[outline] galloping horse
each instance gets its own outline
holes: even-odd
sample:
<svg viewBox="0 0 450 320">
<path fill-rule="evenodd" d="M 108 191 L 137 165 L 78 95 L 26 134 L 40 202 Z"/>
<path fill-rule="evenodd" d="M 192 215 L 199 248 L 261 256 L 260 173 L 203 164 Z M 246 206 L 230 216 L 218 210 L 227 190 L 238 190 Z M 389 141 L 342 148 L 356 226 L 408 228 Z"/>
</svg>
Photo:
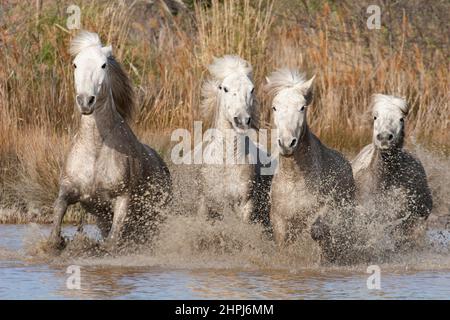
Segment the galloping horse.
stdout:
<svg viewBox="0 0 450 320">
<path fill-rule="evenodd" d="M 54 205 L 54 225 L 49 239 L 52 246 L 61 247 L 65 244 L 61 236 L 61 226 L 64 216 L 69 205 L 79 202 L 85 210 L 95 216 L 107 249 L 113 250 L 126 239 L 135 242 L 145 242 L 154 234 L 161 217 L 161 210 L 171 198 L 171 180 L 168 168 L 156 152 L 148 146 L 140 143 L 126 122 L 133 108 L 133 91 L 129 78 L 113 56 L 111 46 L 103 47 L 97 34 L 83 31 L 72 40 L 70 51 L 75 57 L 73 63 L 76 92 L 76 102 L 81 115 L 80 127 L 66 160 L 60 181 L 59 195 Z"/>
<path fill-rule="evenodd" d="M 406 204 L 393 216 L 383 217 L 391 212 L 384 207 L 383 212 L 375 217 L 371 215 L 368 219 L 373 222 L 387 225 L 392 230 L 383 232 L 394 239 L 395 251 L 405 249 L 412 244 L 415 229 L 423 223 L 431 213 L 433 204 L 432 197 L 427 181 L 426 173 L 420 161 L 403 149 L 405 122 L 405 118 L 408 113 L 408 105 L 404 99 L 390 95 L 376 94 L 372 97 L 373 128 L 373 142 L 363 148 L 352 162 L 353 171 L 357 187 L 357 197 L 360 202 L 366 202 L 368 197 L 375 200 L 379 204 L 386 199 L 388 208 L 397 209 L 401 202 L 389 200 L 389 196 L 394 194 L 395 190 L 400 190 L 406 197 Z"/>
<path fill-rule="evenodd" d="M 221 211 L 227 207 L 244 221 L 249 221 L 254 210 L 254 200 L 252 196 L 252 189 L 255 185 L 255 181 L 258 168 L 255 158 L 257 148 L 246 135 L 250 129 L 254 127 L 258 117 L 254 97 L 254 86 L 252 80 L 252 67 L 248 62 L 237 56 L 227 55 L 221 58 L 217 58 L 209 67 L 212 78 L 205 82 L 202 89 L 203 101 L 201 108 L 203 119 L 212 121 L 217 136 L 206 144 L 204 161 L 206 160 L 201 169 L 201 173 L 203 192 L 199 210 L 209 216 L 222 216 Z M 228 162 L 227 153 L 231 151 L 235 161 Z M 224 139 L 220 138 L 225 138 L 228 152 L 224 152 Z"/>
<path fill-rule="evenodd" d="M 314 77 L 308 80 L 296 70 L 286 69 L 281 69 L 272 73 L 267 79 L 269 92 L 274 95 L 272 106 L 274 124 L 277 130 L 277 140 L 280 157 L 278 172 L 274 174 L 271 189 L 271 208 L 270 217 L 276 242 L 280 244 L 289 243 L 305 230 L 310 230 L 312 238 L 318 242 L 322 250 L 322 256 L 327 262 L 348 263 L 347 253 L 351 248 L 351 210 L 355 189 L 351 166 L 342 154 L 323 145 L 320 141 L 310 130 L 307 123 L 307 109 L 312 100 L 312 86 Z M 330 228 L 330 220 L 338 220 L 337 228 Z"/>
</svg>

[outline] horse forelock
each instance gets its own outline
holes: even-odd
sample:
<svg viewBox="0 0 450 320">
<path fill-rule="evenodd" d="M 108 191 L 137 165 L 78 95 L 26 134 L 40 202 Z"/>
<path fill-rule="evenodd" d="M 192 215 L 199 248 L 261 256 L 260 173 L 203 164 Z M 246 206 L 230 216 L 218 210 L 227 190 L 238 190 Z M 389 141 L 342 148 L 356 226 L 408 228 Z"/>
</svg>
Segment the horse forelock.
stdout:
<svg viewBox="0 0 450 320">
<path fill-rule="evenodd" d="M 404 115 L 408 115 L 408 106 L 406 100 L 403 98 L 390 95 L 379 94 L 375 94 L 372 96 L 372 100 L 371 104 L 372 110 L 394 110 L 396 109 L 401 111 Z"/>
<path fill-rule="evenodd" d="M 267 78 L 268 82 L 265 87 L 269 94 L 273 95 L 277 95 L 281 91 L 285 89 L 292 88 L 306 82 L 305 74 L 301 73 L 295 69 L 283 68 L 275 71 L 270 74 Z"/>
<path fill-rule="evenodd" d="M 240 73 L 250 78 L 252 77 L 252 67 L 249 62 L 235 55 L 226 55 L 220 58 L 215 58 L 212 64 L 209 65 L 208 69 L 212 76 L 217 80 L 221 81 L 230 75 L 236 73 Z"/>
<path fill-rule="evenodd" d="M 100 47 L 101 49 L 101 42 L 99 37 L 97 33 L 94 33 L 86 31 L 82 31 L 73 38 L 70 44 L 70 48 L 69 50 L 71 55 L 74 56 L 78 55 L 81 51 L 89 47 L 96 46 Z"/>
</svg>

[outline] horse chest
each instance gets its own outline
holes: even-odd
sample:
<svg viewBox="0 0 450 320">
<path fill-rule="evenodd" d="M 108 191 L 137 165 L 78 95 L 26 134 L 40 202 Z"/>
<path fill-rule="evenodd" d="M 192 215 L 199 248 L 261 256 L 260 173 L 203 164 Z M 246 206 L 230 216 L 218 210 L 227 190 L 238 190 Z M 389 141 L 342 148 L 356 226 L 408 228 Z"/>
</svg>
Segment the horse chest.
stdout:
<svg viewBox="0 0 450 320">
<path fill-rule="evenodd" d="M 112 149 L 103 147 L 96 152 L 87 151 L 83 148 L 75 148 L 69 155 L 66 167 L 66 175 L 71 184 L 78 192 L 81 198 L 87 198 L 104 193 L 112 194 L 118 191 L 126 181 L 126 167 L 123 160 L 116 157 Z"/>
<path fill-rule="evenodd" d="M 250 169 L 249 166 L 243 165 L 234 165 L 232 166 L 209 166 L 203 169 L 203 174 L 206 184 L 206 190 L 205 191 L 215 198 L 226 198 L 232 200 L 237 200 L 246 197 L 248 192 L 251 181 Z"/>
<path fill-rule="evenodd" d="M 222 176 L 222 180 L 224 181 L 222 188 L 224 193 L 234 198 L 245 197 L 246 193 L 247 193 L 251 178 L 249 174 L 249 169 L 238 165 L 233 168 L 229 168 L 223 172 Z"/>
<path fill-rule="evenodd" d="M 311 191 L 304 176 L 300 173 L 293 170 L 288 172 L 280 170 L 274 177 L 272 182 L 271 195 L 272 204 L 274 211 L 284 216 L 304 215 L 312 211 L 317 206 L 318 202 L 315 193 Z"/>
</svg>

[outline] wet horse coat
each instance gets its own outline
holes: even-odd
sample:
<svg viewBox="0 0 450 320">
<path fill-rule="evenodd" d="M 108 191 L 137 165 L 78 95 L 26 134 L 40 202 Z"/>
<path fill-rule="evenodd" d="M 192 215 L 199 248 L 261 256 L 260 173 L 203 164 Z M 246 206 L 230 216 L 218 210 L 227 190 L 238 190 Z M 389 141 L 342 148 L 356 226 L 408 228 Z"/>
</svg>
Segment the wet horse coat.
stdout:
<svg viewBox="0 0 450 320">
<path fill-rule="evenodd" d="M 372 103 L 374 121 L 373 142 L 362 149 L 352 163 L 355 180 L 357 184 L 357 194 L 359 202 L 366 202 L 368 198 L 380 201 L 399 191 L 407 198 L 403 208 L 398 211 L 395 216 L 388 217 L 388 221 L 378 221 L 378 223 L 387 223 L 394 240 L 395 250 L 399 250 L 409 247 L 413 242 L 414 232 L 431 213 L 433 202 L 425 171 L 419 160 L 403 149 L 404 137 L 404 119 L 409 111 L 405 99 L 387 95 L 377 94 L 373 96 Z M 393 208 L 400 205 L 398 201 L 389 200 L 387 206 Z M 367 217 L 372 221 L 376 217 Z"/>
<path fill-rule="evenodd" d="M 251 77 L 252 68 L 248 62 L 236 56 L 225 56 L 216 60 L 208 67 L 213 77 L 203 84 L 203 102 L 201 108 L 203 120 L 212 120 L 216 136 L 212 141 L 206 141 L 204 148 L 204 162 L 200 170 L 202 197 L 200 201 L 200 211 L 209 216 L 221 217 L 224 209 L 229 209 L 244 221 L 250 221 L 254 208 L 254 200 L 251 196 L 258 168 L 255 159 L 256 153 L 248 152 L 256 149 L 251 139 L 245 138 L 246 132 L 257 123 L 257 115 L 253 92 L 254 88 Z M 228 162 L 227 157 L 227 151 L 232 153 L 232 161 Z M 219 135 L 223 138 L 216 139 Z"/>
<path fill-rule="evenodd" d="M 280 153 L 278 170 L 273 177 L 271 191 L 271 208 L 270 217 L 273 227 L 275 239 L 279 244 L 284 244 L 296 239 L 301 232 L 310 230 L 312 238 L 318 242 L 322 250 L 323 258 L 328 262 L 349 263 L 349 257 L 347 253 L 351 251 L 352 219 L 352 206 L 355 189 L 351 166 L 342 154 L 323 145 L 320 141 L 310 130 L 307 124 L 306 116 L 307 106 L 311 103 L 312 95 L 312 80 L 306 81 L 303 75 L 294 70 L 286 69 L 281 69 L 271 74 L 267 79 L 269 91 L 275 95 L 272 104 L 274 123 L 277 130 L 278 149 Z"/>
<path fill-rule="evenodd" d="M 148 146 L 139 142 L 126 121 L 130 115 L 133 105 L 133 92 L 130 81 L 118 62 L 107 52 L 104 64 L 101 68 L 106 71 L 98 92 L 91 93 L 91 97 L 86 100 L 84 94 L 77 94 L 77 102 L 82 114 L 79 129 L 65 163 L 61 177 L 59 194 L 54 206 L 54 224 L 50 240 L 56 246 L 62 245 L 61 226 L 64 215 L 69 205 L 79 202 L 85 210 L 95 216 L 99 227 L 108 247 L 113 248 L 124 240 L 131 240 L 135 242 L 145 242 L 153 235 L 161 218 L 161 210 L 171 198 L 171 181 L 168 168 L 156 152 Z M 88 50 L 96 50 L 87 53 L 90 64 L 95 53 L 102 59 L 103 49 L 96 34 L 83 32 L 72 42 L 72 53 L 77 55 Z M 75 61 L 80 64 L 76 57 Z"/>
</svg>

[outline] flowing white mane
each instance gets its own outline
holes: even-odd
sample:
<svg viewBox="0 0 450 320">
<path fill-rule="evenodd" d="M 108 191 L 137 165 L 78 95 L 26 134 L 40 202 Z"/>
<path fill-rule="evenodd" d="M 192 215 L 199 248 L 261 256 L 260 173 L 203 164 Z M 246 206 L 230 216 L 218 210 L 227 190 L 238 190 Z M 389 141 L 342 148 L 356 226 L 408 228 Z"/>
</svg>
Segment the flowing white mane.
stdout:
<svg viewBox="0 0 450 320">
<path fill-rule="evenodd" d="M 201 92 L 202 100 L 200 106 L 200 114 L 202 118 L 208 121 L 212 119 L 215 109 L 217 102 L 217 92 L 220 82 L 214 79 L 206 80 L 202 86 Z"/>
<path fill-rule="evenodd" d="M 221 81 L 222 80 L 231 74 L 236 73 L 242 73 L 250 77 L 252 73 L 252 68 L 250 64 L 245 60 L 235 55 L 226 55 L 220 58 L 215 58 L 212 64 L 208 67 L 209 71 L 213 77 L 217 80 Z"/>
<path fill-rule="evenodd" d="M 372 106 L 373 110 L 377 109 L 396 108 L 400 109 L 402 113 L 406 115 L 408 112 L 408 106 L 406 100 L 403 98 L 397 97 L 390 95 L 378 94 L 374 94 L 372 97 Z"/>
<path fill-rule="evenodd" d="M 282 68 L 284 69 L 279 69 L 271 73 L 267 78 L 267 88 L 271 94 L 278 94 L 282 89 L 290 88 L 301 85 L 302 83 L 306 82 L 306 78 L 304 74 L 294 69 Z"/>
<path fill-rule="evenodd" d="M 74 56 L 78 54 L 83 50 L 88 47 L 94 46 L 98 46 L 100 49 L 102 45 L 99 37 L 97 33 L 94 33 L 86 31 L 82 31 L 73 39 L 72 40 L 70 46 L 70 54 Z"/>
</svg>

